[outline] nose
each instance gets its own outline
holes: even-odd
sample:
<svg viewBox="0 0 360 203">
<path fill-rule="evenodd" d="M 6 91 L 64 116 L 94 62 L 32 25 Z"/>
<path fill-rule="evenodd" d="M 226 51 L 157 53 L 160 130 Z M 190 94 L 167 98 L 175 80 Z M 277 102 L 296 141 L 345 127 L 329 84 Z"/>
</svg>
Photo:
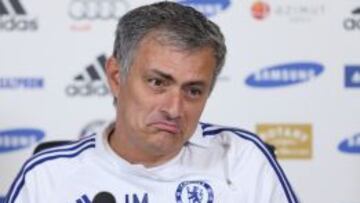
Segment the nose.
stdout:
<svg viewBox="0 0 360 203">
<path fill-rule="evenodd" d="M 183 111 L 183 101 L 181 93 L 181 91 L 177 90 L 175 90 L 171 92 L 167 92 L 169 93 L 165 95 L 162 111 L 168 119 L 173 120 L 177 120 L 180 118 L 181 118 Z"/>
</svg>

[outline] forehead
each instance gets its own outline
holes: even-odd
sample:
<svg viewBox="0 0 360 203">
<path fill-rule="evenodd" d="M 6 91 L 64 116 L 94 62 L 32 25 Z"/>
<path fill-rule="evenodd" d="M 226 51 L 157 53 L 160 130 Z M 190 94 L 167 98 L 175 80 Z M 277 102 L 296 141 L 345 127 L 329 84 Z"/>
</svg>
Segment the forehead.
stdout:
<svg viewBox="0 0 360 203">
<path fill-rule="evenodd" d="M 154 36 L 147 36 L 140 42 L 134 57 L 132 69 L 136 69 L 133 71 L 139 71 L 146 72 L 154 70 L 160 71 L 170 75 L 180 81 L 185 80 L 202 80 L 202 81 L 210 84 L 213 79 L 216 64 L 216 60 L 214 56 L 214 52 L 211 47 L 207 47 L 191 49 L 184 49 L 183 47 L 179 48 L 174 42 L 170 43 Z"/>
</svg>

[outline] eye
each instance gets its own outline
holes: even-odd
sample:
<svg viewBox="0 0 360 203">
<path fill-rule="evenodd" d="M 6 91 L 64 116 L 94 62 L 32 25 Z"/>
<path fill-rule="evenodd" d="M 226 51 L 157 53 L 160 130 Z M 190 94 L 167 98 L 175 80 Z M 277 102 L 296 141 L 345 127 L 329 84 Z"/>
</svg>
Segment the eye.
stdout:
<svg viewBox="0 0 360 203">
<path fill-rule="evenodd" d="M 195 98 L 199 97 L 203 94 L 203 90 L 201 88 L 195 87 L 190 87 L 188 90 L 188 94 L 191 98 Z"/>
<path fill-rule="evenodd" d="M 154 78 L 149 78 L 147 81 L 150 86 L 155 87 L 160 87 L 165 85 L 165 83 L 162 79 Z"/>
</svg>

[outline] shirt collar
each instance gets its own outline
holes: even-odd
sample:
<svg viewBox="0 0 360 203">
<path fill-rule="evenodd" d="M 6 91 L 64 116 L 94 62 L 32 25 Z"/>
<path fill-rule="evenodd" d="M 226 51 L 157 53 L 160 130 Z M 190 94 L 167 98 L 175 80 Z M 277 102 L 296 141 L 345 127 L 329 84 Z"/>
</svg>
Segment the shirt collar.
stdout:
<svg viewBox="0 0 360 203">
<path fill-rule="evenodd" d="M 205 139 L 207 138 L 203 136 L 203 130 L 200 123 L 198 123 L 197 128 L 196 128 L 194 133 L 190 139 L 189 139 L 188 143 L 202 147 L 204 147 L 206 148 L 210 146 L 210 139 Z"/>
</svg>

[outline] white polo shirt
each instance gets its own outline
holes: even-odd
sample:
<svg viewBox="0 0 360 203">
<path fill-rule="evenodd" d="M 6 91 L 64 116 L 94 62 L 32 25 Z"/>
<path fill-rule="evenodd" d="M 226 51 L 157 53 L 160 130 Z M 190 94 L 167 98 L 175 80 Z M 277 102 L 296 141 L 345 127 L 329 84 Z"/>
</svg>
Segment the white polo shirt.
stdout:
<svg viewBox="0 0 360 203">
<path fill-rule="evenodd" d="M 4 203 L 90 203 L 96 194 L 103 191 L 111 193 L 115 198 L 117 203 L 271 203 L 294 203 L 298 202 L 288 181 L 278 163 L 258 137 L 253 134 L 243 130 L 200 123 L 191 139 L 184 146 L 178 155 L 166 163 L 156 167 L 148 168 L 138 164 L 131 164 L 117 155 L 110 147 L 107 138 L 113 124 L 103 130 L 100 134 L 87 137 L 73 143 L 45 150 L 33 156 L 25 163 L 12 185 Z"/>
</svg>

